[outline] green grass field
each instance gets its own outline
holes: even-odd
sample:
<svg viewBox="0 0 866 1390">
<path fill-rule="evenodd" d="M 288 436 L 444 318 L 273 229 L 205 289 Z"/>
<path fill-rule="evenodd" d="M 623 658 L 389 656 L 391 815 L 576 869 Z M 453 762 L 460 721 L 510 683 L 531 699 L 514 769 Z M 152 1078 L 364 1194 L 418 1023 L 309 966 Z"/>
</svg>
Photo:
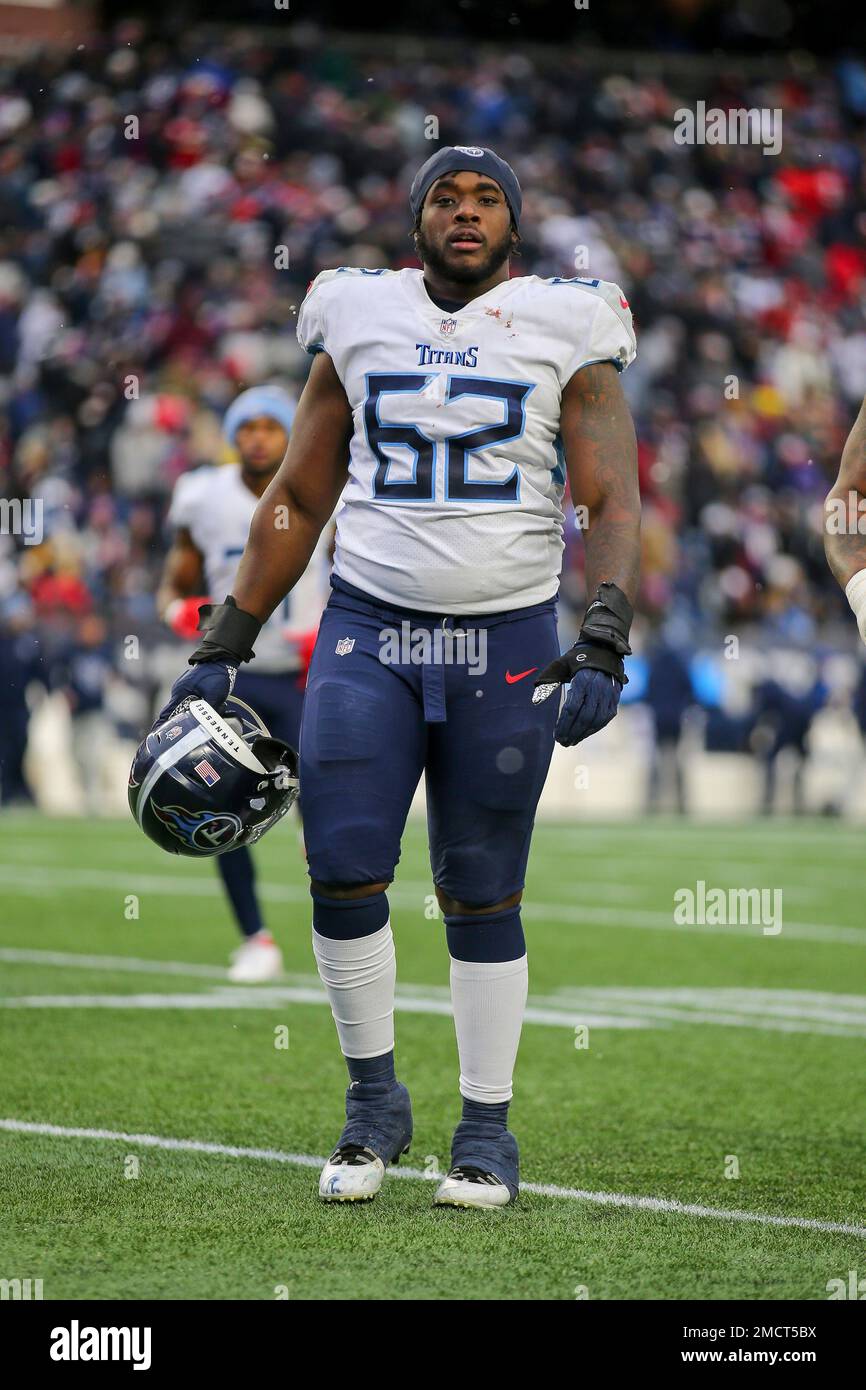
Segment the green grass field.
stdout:
<svg viewBox="0 0 866 1390">
<path fill-rule="evenodd" d="M 866 1274 L 866 1215 L 863 1131 L 866 1048 L 866 934 L 860 889 L 866 832 L 825 821 L 711 826 L 659 820 L 624 826 L 543 825 L 537 828 L 525 901 L 532 999 L 517 1071 L 511 1126 L 521 1141 L 523 1191 L 515 1207 L 495 1214 L 432 1210 L 432 1175 L 447 1162 L 450 1134 L 458 1114 L 456 1050 L 447 1002 L 448 965 L 442 923 L 425 914 L 432 890 L 422 826 L 410 824 L 391 900 L 399 971 L 398 1071 L 414 1095 L 413 1150 L 372 1205 L 324 1208 L 316 1197 L 317 1163 L 340 1133 L 345 1076 L 329 1011 L 314 979 L 307 889 L 294 826 L 281 826 L 257 850 L 260 885 L 290 973 L 278 987 L 237 988 L 225 983 L 224 966 L 236 939 L 212 867 L 163 856 L 128 823 L 91 823 L 8 815 L 0 821 L 0 973 L 0 1201 L 0 1278 L 42 1278 L 44 1298 L 351 1299 L 826 1299 L 828 1280 Z M 701 879 L 711 886 L 780 888 L 785 908 L 781 934 L 740 926 L 674 926 L 673 894 Z"/>
</svg>

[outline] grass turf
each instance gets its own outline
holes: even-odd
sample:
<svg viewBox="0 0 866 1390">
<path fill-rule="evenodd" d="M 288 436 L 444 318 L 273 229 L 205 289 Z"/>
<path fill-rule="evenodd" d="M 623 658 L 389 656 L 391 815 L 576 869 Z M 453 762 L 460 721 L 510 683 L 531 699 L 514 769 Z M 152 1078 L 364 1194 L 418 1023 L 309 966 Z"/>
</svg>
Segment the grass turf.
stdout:
<svg viewBox="0 0 866 1390">
<path fill-rule="evenodd" d="M 45 1298 L 573 1299 L 584 1287 L 591 1299 L 827 1298 L 826 1283 L 864 1265 L 864 1240 L 858 1236 L 645 1210 L 525 1193 L 515 1207 L 500 1213 L 433 1212 L 429 1182 L 390 1179 L 374 1204 L 326 1209 L 315 1199 L 316 1169 L 256 1159 L 167 1151 L 112 1141 L 0 1132 L 0 1197 L 6 1217 L 0 1237 L 0 1277 L 42 1278 Z M 589 1048 L 576 1050 L 570 1026 L 525 1026 L 511 1123 L 521 1142 L 523 1180 L 837 1223 L 865 1224 L 862 1139 L 865 1038 L 658 1019 L 658 1027 L 589 1027 Z M 659 820 L 635 826 L 538 826 L 526 895 L 532 993 L 552 995 L 566 987 L 759 989 L 863 994 L 866 940 L 859 913 L 860 832 L 822 821 L 716 826 Z M 0 1116 L 318 1155 L 328 1152 L 340 1128 L 345 1074 L 327 1007 L 279 999 L 269 1008 L 34 1007 L 47 996 L 209 994 L 224 987 L 219 979 L 0 959 L 1 997 L 28 996 L 28 1007 L 0 1009 Z M 235 938 L 212 866 L 168 859 L 124 823 L 91 824 L 18 815 L 2 819 L 0 947 L 222 966 Z M 399 1073 L 412 1090 L 415 1112 L 412 1166 L 443 1167 L 458 1109 L 453 1025 L 439 1013 L 400 1012 L 397 1023 Z M 411 824 L 391 899 L 401 985 L 442 987 L 448 982 L 443 928 L 428 915 L 431 889 L 422 826 Z M 256 852 L 268 915 L 291 973 L 312 975 L 306 883 L 293 832 L 282 826 Z M 673 927 L 672 893 L 702 878 L 711 885 L 782 888 L 785 925 L 780 935 Z M 288 1027 L 289 1048 L 275 1048 L 275 1028 Z M 725 1177 L 730 1155 L 739 1163 L 739 1178 Z"/>
</svg>

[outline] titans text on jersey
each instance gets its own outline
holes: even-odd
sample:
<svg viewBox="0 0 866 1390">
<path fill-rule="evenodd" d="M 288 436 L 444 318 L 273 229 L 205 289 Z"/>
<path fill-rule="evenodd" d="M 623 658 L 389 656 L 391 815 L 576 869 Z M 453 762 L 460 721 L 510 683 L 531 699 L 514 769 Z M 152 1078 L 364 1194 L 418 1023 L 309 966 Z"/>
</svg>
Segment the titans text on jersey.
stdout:
<svg viewBox="0 0 866 1390">
<path fill-rule="evenodd" d="M 325 351 L 331 357 L 354 414 L 349 473 L 338 517 L 334 574 L 379 599 L 417 610 L 484 614 L 544 602 L 557 592 L 561 564 L 565 468 L 559 428 L 562 391 L 576 371 L 589 363 L 612 360 L 620 371 L 635 358 L 635 340 L 629 307 L 618 285 L 600 280 L 521 277 L 502 282 L 454 312 L 445 312 L 428 296 L 421 270 L 368 271 L 347 268 L 322 272 L 311 285 L 298 317 L 298 339 L 307 352 Z"/>
<path fill-rule="evenodd" d="M 434 348 L 432 344 L 422 343 L 416 343 L 415 347 L 418 354 L 417 364 L 422 366 L 431 365 L 459 365 L 474 368 L 478 365 L 478 345 L 471 346 L 463 351 L 449 350 Z"/>
</svg>

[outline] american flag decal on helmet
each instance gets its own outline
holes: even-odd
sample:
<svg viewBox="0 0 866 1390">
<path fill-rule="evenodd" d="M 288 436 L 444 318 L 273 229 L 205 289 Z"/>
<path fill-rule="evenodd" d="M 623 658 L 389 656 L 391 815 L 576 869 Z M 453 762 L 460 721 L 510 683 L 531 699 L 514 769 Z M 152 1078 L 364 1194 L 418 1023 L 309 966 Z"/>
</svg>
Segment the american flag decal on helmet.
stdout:
<svg viewBox="0 0 866 1390">
<path fill-rule="evenodd" d="M 220 776 L 212 766 L 208 760 L 204 759 L 194 766 L 194 770 L 209 787 L 213 786 L 220 780 Z"/>
</svg>

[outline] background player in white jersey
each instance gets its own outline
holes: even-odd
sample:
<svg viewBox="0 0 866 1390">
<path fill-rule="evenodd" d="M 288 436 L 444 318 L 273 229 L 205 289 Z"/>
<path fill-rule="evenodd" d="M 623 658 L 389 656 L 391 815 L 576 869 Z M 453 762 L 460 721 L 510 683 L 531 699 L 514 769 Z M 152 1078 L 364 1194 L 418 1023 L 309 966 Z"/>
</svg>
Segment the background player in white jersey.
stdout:
<svg viewBox="0 0 866 1390">
<path fill-rule="evenodd" d="M 293 400 L 278 386 L 253 387 L 237 397 L 225 416 L 224 433 L 239 455 L 240 463 L 194 469 L 177 480 L 169 513 L 174 535 L 158 596 L 159 613 L 179 636 L 192 640 L 198 638 L 199 606 L 230 588 L 257 503 L 285 455 L 295 409 Z M 297 749 L 306 669 L 326 594 L 330 526 L 322 534 L 304 576 L 265 623 L 258 642 L 255 668 L 241 672 L 234 692 L 254 707 L 273 733 Z M 275 978 L 282 970 L 282 954 L 265 925 L 256 890 L 252 852 L 245 847 L 215 859 L 244 942 L 232 958 L 229 976 L 234 982 L 256 982 Z"/>
<path fill-rule="evenodd" d="M 534 814 L 556 738 L 573 745 L 613 719 L 621 693 L 639 561 L 639 503 L 634 430 L 617 376 L 636 350 L 628 305 L 617 286 L 594 280 L 509 278 L 509 256 L 518 238 L 522 196 L 513 170 L 490 150 L 460 147 L 439 150 L 418 172 L 409 195 L 422 270 L 327 271 L 314 281 L 299 315 L 299 339 L 316 356 L 301 399 L 286 460 L 258 506 L 234 587 L 173 690 L 175 700 L 192 691 L 219 704 L 238 662 L 249 659 L 261 625 L 300 577 L 342 489 L 332 588 L 313 656 L 302 724 L 300 774 L 313 905 L 313 946 L 350 1074 L 345 1127 L 319 1182 L 323 1199 L 369 1199 L 413 1136 L 409 1094 L 395 1076 L 393 1022 L 395 959 L 386 891 L 395 871 L 406 814 L 423 769 L 426 778 L 431 864 L 449 949 L 462 1109 L 436 1203 L 492 1208 L 513 1201 L 518 1192 L 518 1147 L 506 1119 L 527 990 L 527 959 L 519 911 Z M 560 657 L 556 621 L 566 473 L 575 503 L 587 508 L 585 541 L 588 607 L 576 646 Z M 449 662 L 440 644 L 473 634 L 484 663 Z M 403 626 L 428 641 L 385 659 L 385 636 Z M 292 512 L 289 532 L 275 529 L 275 507 Z M 564 704 L 545 697 L 568 683 Z"/>
<path fill-rule="evenodd" d="M 830 568 L 845 593 L 856 619 L 861 638 L 866 644 L 866 525 L 863 518 L 866 511 L 866 400 L 864 400 L 844 446 L 837 478 L 827 497 L 825 507 L 824 548 Z"/>
</svg>

